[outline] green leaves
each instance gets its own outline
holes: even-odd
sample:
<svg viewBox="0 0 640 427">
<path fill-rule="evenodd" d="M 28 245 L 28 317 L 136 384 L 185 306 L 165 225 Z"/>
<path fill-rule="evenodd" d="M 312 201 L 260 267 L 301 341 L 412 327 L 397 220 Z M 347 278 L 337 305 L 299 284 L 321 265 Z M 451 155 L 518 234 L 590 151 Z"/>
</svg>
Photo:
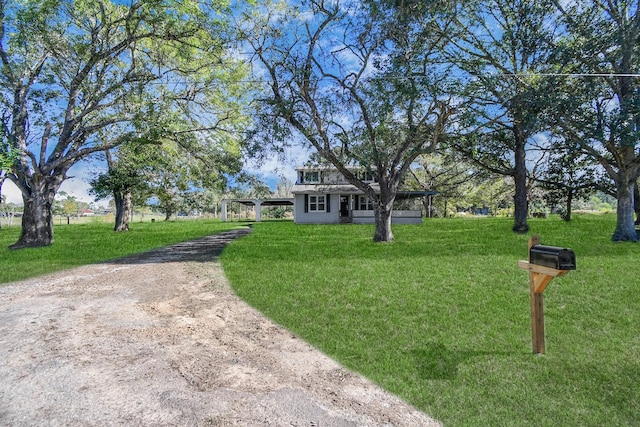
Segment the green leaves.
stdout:
<svg viewBox="0 0 640 427">
<path fill-rule="evenodd" d="M 613 235 L 616 240 L 637 240 L 637 235 L 634 228 L 631 195 L 628 189 L 629 183 L 636 181 L 640 170 L 640 121 L 640 79 L 636 76 L 640 66 L 640 48 L 638 42 L 640 38 L 640 13 L 637 1 L 614 1 L 592 0 L 584 2 L 568 2 L 560 7 L 560 17 L 565 27 L 565 33 L 558 44 L 557 56 L 563 67 L 576 75 L 566 79 L 560 90 L 570 92 L 570 96 L 563 97 L 559 108 L 555 110 L 554 122 L 570 142 L 579 144 L 581 150 L 597 161 L 616 185 L 618 199 L 618 232 Z"/>
<path fill-rule="evenodd" d="M 246 124 L 244 92 L 239 81 L 247 73 L 241 62 L 228 53 L 235 36 L 228 24 L 231 15 L 226 13 L 230 4 L 225 0 L 203 3 L 196 0 L 152 0 L 124 2 L 105 0 L 0 1 L 0 98 L 3 103 L 6 138 L 20 154 L 16 180 L 24 194 L 41 192 L 36 199 L 43 200 L 56 192 L 72 165 L 92 155 L 141 138 L 192 133 L 204 136 L 226 131 L 239 144 L 239 133 Z M 0 155 L 8 156 L 8 144 L 3 144 Z M 170 129 L 178 122 L 178 128 Z"/>
</svg>

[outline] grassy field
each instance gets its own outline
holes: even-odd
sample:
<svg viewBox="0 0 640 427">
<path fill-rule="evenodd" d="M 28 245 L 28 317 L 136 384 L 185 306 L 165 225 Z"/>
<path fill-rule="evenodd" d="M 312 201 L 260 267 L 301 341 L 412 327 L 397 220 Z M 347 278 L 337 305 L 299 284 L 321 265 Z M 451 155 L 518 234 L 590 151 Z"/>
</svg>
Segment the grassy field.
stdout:
<svg viewBox="0 0 640 427">
<path fill-rule="evenodd" d="M 578 216 L 569 224 L 556 219 L 531 220 L 532 231 L 540 235 L 544 244 L 571 247 L 576 252 L 578 270 L 551 282 L 545 292 L 546 355 L 532 354 L 527 273 L 516 268 L 518 259 L 527 259 L 527 237 L 512 234 L 510 219 L 430 219 L 417 226 L 394 226 L 395 243 L 374 245 L 372 226 L 297 226 L 290 223 L 259 223 L 251 235 L 232 243 L 221 256 L 224 268 L 238 294 L 255 307 L 350 368 L 361 373 L 449 426 L 640 426 L 640 244 L 614 243 L 609 239 L 616 225 L 614 216 Z"/>
<path fill-rule="evenodd" d="M 225 223 L 215 220 L 175 221 L 137 222 L 131 224 L 131 231 L 124 233 L 113 233 L 113 224 L 100 221 L 89 221 L 83 224 L 54 225 L 55 243 L 49 247 L 11 251 L 6 248 L 18 239 L 21 230 L 19 226 L 3 227 L 0 231 L 0 283 L 4 283 L 83 265 L 107 260 L 212 234 L 237 227 L 239 223 Z"/>
</svg>

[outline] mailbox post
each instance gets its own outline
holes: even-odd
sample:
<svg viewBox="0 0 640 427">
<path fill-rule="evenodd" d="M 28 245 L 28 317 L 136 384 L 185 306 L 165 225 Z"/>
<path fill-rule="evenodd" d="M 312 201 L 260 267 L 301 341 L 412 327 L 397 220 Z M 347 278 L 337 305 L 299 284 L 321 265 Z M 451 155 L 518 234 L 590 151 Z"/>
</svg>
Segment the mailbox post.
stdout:
<svg viewBox="0 0 640 427">
<path fill-rule="evenodd" d="M 566 274 L 570 270 L 576 270 L 575 255 L 571 249 L 540 245 L 540 237 L 534 234 L 529 240 L 528 244 L 529 248 L 529 261 L 518 261 L 518 268 L 529 271 L 529 279 L 531 303 L 531 319 L 533 352 L 536 354 L 544 354 L 545 350 L 544 317 L 543 296 L 544 290 L 552 279 Z"/>
</svg>

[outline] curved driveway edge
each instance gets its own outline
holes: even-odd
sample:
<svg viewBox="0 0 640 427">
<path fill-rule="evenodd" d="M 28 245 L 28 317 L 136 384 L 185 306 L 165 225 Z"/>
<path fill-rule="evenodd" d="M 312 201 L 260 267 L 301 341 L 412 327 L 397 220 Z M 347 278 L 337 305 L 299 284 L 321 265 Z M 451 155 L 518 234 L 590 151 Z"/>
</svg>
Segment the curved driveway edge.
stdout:
<svg viewBox="0 0 640 427">
<path fill-rule="evenodd" d="M 250 232 L 244 228 L 106 263 L 86 266 L 0 287 L 0 426 L 98 426 L 115 425 L 168 426 L 437 426 L 437 422 L 361 377 L 350 372 L 320 352 L 269 320 L 234 295 L 216 258 L 229 240 Z"/>
</svg>

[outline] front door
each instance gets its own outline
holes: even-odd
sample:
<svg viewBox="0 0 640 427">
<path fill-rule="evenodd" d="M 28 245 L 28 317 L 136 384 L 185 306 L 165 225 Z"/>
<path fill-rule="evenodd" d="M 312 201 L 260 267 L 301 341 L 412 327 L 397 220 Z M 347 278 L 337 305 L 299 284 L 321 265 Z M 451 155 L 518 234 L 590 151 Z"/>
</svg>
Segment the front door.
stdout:
<svg viewBox="0 0 640 427">
<path fill-rule="evenodd" d="M 340 198 L 340 217 L 349 217 L 349 196 L 341 195 Z"/>
</svg>

